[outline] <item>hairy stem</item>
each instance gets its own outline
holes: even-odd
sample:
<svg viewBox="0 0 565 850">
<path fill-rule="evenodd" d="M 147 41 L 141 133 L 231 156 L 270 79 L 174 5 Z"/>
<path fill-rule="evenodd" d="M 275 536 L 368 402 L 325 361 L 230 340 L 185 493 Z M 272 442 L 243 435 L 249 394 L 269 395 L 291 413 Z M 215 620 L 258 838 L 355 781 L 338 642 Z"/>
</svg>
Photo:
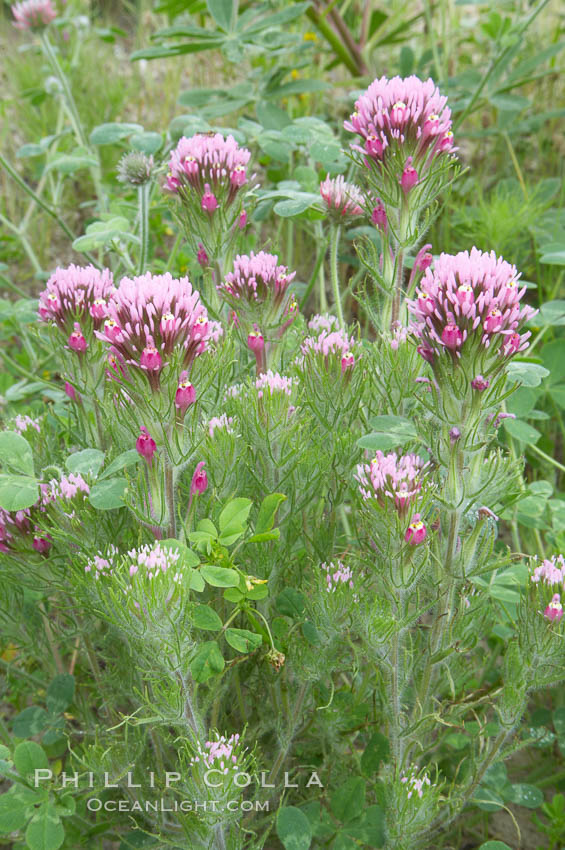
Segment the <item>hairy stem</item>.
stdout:
<svg viewBox="0 0 565 850">
<path fill-rule="evenodd" d="M 149 240 L 149 200 L 151 184 L 148 182 L 138 187 L 138 199 L 140 226 L 140 235 L 141 243 L 138 270 L 138 274 L 141 275 L 145 272 L 148 258 Z"/>
<path fill-rule="evenodd" d="M 343 329 L 345 326 L 341 300 L 338 273 L 338 247 L 340 235 L 340 226 L 333 225 L 330 238 L 330 271 L 335 307 L 340 327 Z"/>
</svg>

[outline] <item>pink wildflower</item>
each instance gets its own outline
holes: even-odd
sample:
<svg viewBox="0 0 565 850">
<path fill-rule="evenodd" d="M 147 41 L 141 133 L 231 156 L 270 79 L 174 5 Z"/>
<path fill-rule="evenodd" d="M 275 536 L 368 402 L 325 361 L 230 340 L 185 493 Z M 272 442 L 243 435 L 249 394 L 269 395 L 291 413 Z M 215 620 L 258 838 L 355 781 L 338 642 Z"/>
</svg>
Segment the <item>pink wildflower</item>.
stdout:
<svg viewBox="0 0 565 850">
<path fill-rule="evenodd" d="M 208 481 L 205 469 L 205 462 L 201 461 L 197 465 L 191 482 L 190 491 L 191 500 L 194 495 L 204 493 L 208 486 Z"/>
<path fill-rule="evenodd" d="M 399 182 L 405 194 L 408 194 L 415 185 L 417 185 L 419 178 L 418 173 L 412 164 L 412 157 L 408 157 L 407 161 Z"/>
<path fill-rule="evenodd" d="M 263 395 L 263 390 L 268 388 L 270 393 L 282 393 L 290 396 L 292 391 L 292 387 L 296 380 L 290 377 L 282 376 L 278 373 L 274 373 L 271 369 L 262 374 L 256 379 L 255 384 L 258 391 L 258 396 L 260 399 Z"/>
<path fill-rule="evenodd" d="M 354 339 L 347 336 L 346 332 L 340 330 L 330 331 L 323 330 L 317 337 L 307 337 L 301 345 L 302 354 L 306 357 L 317 356 L 321 359 L 325 370 L 331 369 L 331 363 L 339 363 L 342 375 L 355 365 L 355 358 L 351 350 L 354 345 Z"/>
<path fill-rule="evenodd" d="M 536 565 L 531 573 L 531 581 L 535 583 L 542 583 L 549 586 L 558 585 L 563 585 L 565 578 L 565 560 L 562 554 L 548 559 L 544 559 L 541 565 Z"/>
<path fill-rule="evenodd" d="M 353 574 L 351 569 L 347 567 L 339 560 L 336 565 L 333 562 L 321 564 L 321 569 L 326 572 L 326 589 L 328 593 L 335 593 L 341 586 L 346 585 L 350 589 L 354 589 Z"/>
<path fill-rule="evenodd" d="M 209 266 L 209 258 L 204 247 L 201 241 L 198 245 L 197 260 L 201 267 L 204 269 Z"/>
<path fill-rule="evenodd" d="M 545 609 L 544 616 L 548 620 L 557 624 L 563 616 L 563 607 L 560 601 L 560 594 L 554 594 L 551 601 Z"/>
<path fill-rule="evenodd" d="M 14 430 L 20 435 L 25 433 L 30 428 L 40 433 L 41 430 L 39 420 L 33 419 L 27 415 L 16 415 L 14 422 Z"/>
<path fill-rule="evenodd" d="M 190 761 L 190 765 L 202 764 L 205 769 L 209 770 L 213 768 L 217 772 L 226 776 L 232 772 L 236 773 L 241 770 L 240 761 L 244 751 L 241 750 L 241 740 L 239 734 L 234 734 L 228 738 L 219 735 L 215 741 L 206 741 L 203 748 L 198 742 L 196 754 Z"/>
<path fill-rule="evenodd" d="M 391 500 L 399 513 L 403 514 L 419 495 L 422 487 L 422 475 L 426 465 L 419 456 L 412 454 L 399 456 L 393 452 L 385 455 L 379 449 L 370 464 L 358 464 L 355 478 L 359 483 L 359 489 L 365 501 L 376 499 L 383 507 Z"/>
<path fill-rule="evenodd" d="M 70 334 L 76 322 L 80 323 L 88 337 L 93 330 L 99 330 L 107 313 L 107 302 L 115 292 L 111 271 L 107 269 L 100 271 L 92 266 L 82 267 L 71 265 L 67 268 L 57 268 L 47 282 L 46 287 L 39 296 L 39 316 L 42 321 L 53 321 L 63 333 Z"/>
<path fill-rule="evenodd" d="M 77 353 L 82 353 L 86 351 L 88 344 L 84 335 L 83 334 L 79 323 L 75 321 L 73 330 L 67 340 L 69 348 Z"/>
<path fill-rule="evenodd" d="M 490 381 L 479 374 L 471 382 L 471 386 L 475 391 L 481 392 L 487 389 L 490 385 Z"/>
<path fill-rule="evenodd" d="M 121 366 L 130 366 L 145 372 L 153 390 L 159 389 L 159 374 L 176 349 L 183 350 L 182 365 L 189 366 L 193 359 L 205 349 L 208 330 L 208 318 L 197 291 L 193 290 L 188 278 L 175 279 L 168 273 L 157 275 L 147 274 L 132 279 L 124 277 L 108 305 L 109 316 L 102 331 L 96 332 L 98 337 L 112 344 L 112 352 L 121 359 Z"/>
<path fill-rule="evenodd" d="M 379 199 L 376 206 L 372 209 L 371 220 L 376 227 L 381 228 L 385 231 L 387 230 L 387 225 L 388 221 L 386 211 L 384 206 Z"/>
<path fill-rule="evenodd" d="M 203 210 L 211 215 L 218 207 L 218 202 L 216 197 L 211 191 L 210 187 L 208 183 L 206 183 L 204 189 L 204 193 L 202 196 L 201 205 Z"/>
<path fill-rule="evenodd" d="M 224 413 L 217 417 L 212 417 L 208 423 L 208 434 L 213 439 L 216 429 L 225 430 L 226 433 L 233 433 L 233 418 L 228 416 Z"/>
<path fill-rule="evenodd" d="M 518 350 L 524 350 L 528 345 L 529 332 L 520 336 L 518 329 L 538 311 L 519 304 L 527 288 L 518 286 L 516 268 L 493 254 L 486 254 L 473 247 L 470 252 L 462 252 L 454 256 L 443 254 L 436 260 L 433 270 L 429 267 L 423 276 L 414 300 L 406 302 L 415 319 L 412 330 L 432 355 L 438 355 L 445 349 L 449 349 L 453 358 L 457 359 L 474 344 L 503 357 L 509 357 Z M 476 376 L 474 388 L 479 389 L 481 376 Z"/>
<path fill-rule="evenodd" d="M 361 191 L 356 185 L 346 182 L 342 175 L 332 179 L 328 174 L 325 181 L 320 184 L 320 193 L 325 203 L 327 211 L 331 215 L 339 222 L 354 218 L 364 214 L 364 199 Z"/>
<path fill-rule="evenodd" d="M 182 137 L 172 152 L 169 164 L 169 171 L 166 185 L 168 190 L 181 196 L 194 192 L 202 201 L 203 209 L 209 213 L 213 211 L 208 206 L 204 206 L 203 196 L 207 193 L 215 198 L 217 207 L 218 202 L 227 206 L 232 203 L 241 187 L 247 182 L 247 174 L 246 170 L 251 154 L 246 148 L 240 148 L 232 135 L 225 137 L 218 133 L 214 135 L 197 134 L 189 138 Z"/>
<path fill-rule="evenodd" d="M 45 27 L 58 15 L 53 5 L 51 0 L 23 0 L 12 5 L 12 12 L 15 20 L 14 26 L 19 29 L 27 29 L 31 30 Z"/>
<path fill-rule="evenodd" d="M 406 531 L 404 540 L 411 545 L 419 545 L 427 538 L 427 529 L 424 523 L 421 519 L 421 515 L 417 513 L 413 515 L 412 520 Z"/>
<path fill-rule="evenodd" d="M 181 416 L 185 413 L 189 406 L 195 402 L 196 398 L 196 393 L 194 387 L 188 379 L 188 375 L 187 371 L 183 371 L 180 376 L 178 385 L 175 396 L 175 407 L 178 409 Z"/>
<path fill-rule="evenodd" d="M 376 161 L 386 161 L 389 151 L 402 147 L 417 159 L 421 159 L 428 153 L 447 153 L 453 149 L 451 126 L 451 113 L 447 105 L 447 98 L 441 95 L 433 80 L 422 81 L 416 75 L 404 79 L 399 77 L 376 79 L 356 102 L 355 111 L 344 125 L 348 131 L 358 134 L 364 143 L 363 147 L 353 146 L 367 157 Z"/>
</svg>

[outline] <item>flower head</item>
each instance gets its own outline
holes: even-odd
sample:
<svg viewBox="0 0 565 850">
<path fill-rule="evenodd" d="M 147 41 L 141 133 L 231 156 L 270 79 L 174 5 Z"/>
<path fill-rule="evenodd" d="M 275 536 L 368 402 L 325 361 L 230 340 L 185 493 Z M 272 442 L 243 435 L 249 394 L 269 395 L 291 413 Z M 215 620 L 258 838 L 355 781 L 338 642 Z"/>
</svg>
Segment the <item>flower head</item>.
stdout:
<svg viewBox="0 0 565 850">
<path fill-rule="evenodd" d="M 153 158 L 140 151 L 131 151 L 123 155 L 118 164 L 117 171 L 117 177 L 118 181 L 136 186 L 143 185 L 151 180 L 154 163 Z"/>
<path fill-rule="evenodd" d="M 307 337 L 301 345 L 301 351 L 305 358 L 315 357 L 321 360 L 323 367 L 327 371 L 333 363 L 339 363 L 341 374 L 344 374 L 354 366 L 356 360 L 352 351 L 355 344 L 353 338 L 348 337 L 347 333 L 341 330 L 328 331 L 324 330 L 316 337 Z"/>
<path fill-rule="evenodd" d="M 183 371 L 180 376 L 178 385 L 175 396 L 175 406 L 178 410 L 181 416 L 183 416 L 189 406 L 195 402 L 196 398 L 196 394 L 195 389 L 188 379 L 188 375 L 187 371 Z"/>
<path fill-rule="evenodd" d="M 554 594 L 551 601 L 546 608 L 544 612 L 544 617 L 552 622 L 559 623 L 559 622 L 563 616 L 563 607 L 560 601 L 560 594 Z"/>
<path fill-rule="evenodd" d="M 108 302 L 115 292 L 112 275 L 108 268 L 100 271 L 91 265 L 84 267 L 71 265 L 67 268 L 57 268 L 47 282 L 46 287 L 39 297 L 39 315 L 41 320 L 46 322 L 53 321 L 62 332 L 68 336 L 76 329 L 75 324 L 79 323 L 85 337 L 89 338 L 93 330 L 98 330 L 108 315 Z"/>
<path fill-rule="evenodd" d="M 440 154 L 453 150 L 451 127 L 451 112 L 447 105 L 447 98 L 441 95 L 432 79 L 424 81 L 415 76 L 404 78 L 396 77 L 389 79 L 384 76 L 375 80 L 355 103 L 355 111 L 344 125 L 347 130 L 360 136 L 364 146 L 354 146 L 369 159 L 385 162 L 391 152 L 401 148 L 418 161 L 429 153 Z"/>
<path fill-rule="evenodd" d="M 58 15 L 53 5 L 51 0 L 23 0 L 12 5 L 12 11 L 14 18 L 14 26 L 19 29 L 40 29 L 48 25 Z"/>
<path fill-rule="evenodd" d="M 370 464 L 358 464 L 356 478 L 359 483 L 359 489 L 365 501 L 376 499 L 383 507 L 390 501 L 395 507 L 402 515 L 416 499 L 422 489 L 423 473 L 426 465 L 420 456 L 412 454 L 399 456 L 393 452 L 386 455 L 379 449 Z"/>
<path fill-rule="evenodd" d="M 185 198 L 194 192 L 206 213 L 214 212 L 219 203 L 229 206 L 233 201 L 241 188 L 247 181 L 247 166 L 251 156 L 249 150 L 239 147 L 233 136 L 229 134 L 225 139 L 220 133 L 210 134 L 197 134 L 189 138 L 183 136 L 171 154 L 166 189 Z"/>
<path fill-rule="evenodd" d="M 229 417 L 224 413 L 217 417 L 212 417 L 208 423 L 208 434 L 212 439 L 217 429 L 223 430 L 227 433 L 233 433 L 233 417 Z"/>
<path fill-rule="evenodd" d="M 297 312 L 293 295 L 289 287 L 291 282 L 295 276 L 295 272 L 289 272 L 286 266 L 279 264 L 277 256 L 263 252 L 253 253 L 249 255 L 237 255 L 234 262 L 233 271 L 226 274 L 224 281 L 217 286 L 218 291 L 224 297 L 235 312 L 237 324 L 246 339 L 250 333 L 260 327 L 264 335 L 269 330 L 276 330 L 279 336 L 294 319 Z"/>
<path fill-rule="evenodd" d="M 354 589 L 353 574 L 351 569 L 347 567 L 339 560 L 336 565 L 332 562 L 328 563 L 322 563 L 321 568 L 326 574 L 326 589 L 328 593 L 335 593 L 337 589 L 344 585 L 350 589 Z"/>
<path fill-rule="evenodd" d="M 202 461 L 198 463 L 192 478 L 190 490 L 190 497 L 191 497 L 197 494 L 202 494 L 208 488 L 208 481 L 204 463 L 206 462 Z"/>
<path fill-rule="evenodd" d="M 530 575 L 531 581 L 537 584 L 541 583 L 550 586 L 559 585 L 563 585 L 565 578 L 565 560 L 562 554 L 548 559 L 544 559 L 540 565 L 536 564 Z"/>
<path fill-rule="evenodd" d="M 205 742 L 204 747 L 198 742 L 196 754 L 189 763 L 194 766 L 200 763 L 208 770 L 212 768 L 221 774 L 226 776 L 232 773 L 236 773 L 241 770 L 241 761 L 244 751 L 241 747 L 241 739 L 239 734 L 235 734 L 227 738 L 216 733 L 216 740 Z"/>
<path fill-rule="evenodd" d="M 147 273 L 139 277 L 123 279 L 108 305 L 108 317 L 97 336 L 112 345 L 112 352 L 122 358 L 121 363 L 145 373 L 153 389 L 159 389 L 159 375 L 175 351 L 182 351 L 181 362 L 182 366 L 189 366 L 193 359 L 205 349 L 208 335 L 208 318 L 198 292 L 193 290 L 188 278 L 175 279 L 168 273 L 157 275 Z"/>
<path fill-rule="evenodd" d="M 346 182 L 342 175 L 332 179 L 328 174 L 325 181 L 320 184 L 320 193 L 325 203 L 326 208 L 329 214 L 339 222 L 343 222 L 347 220 L 360 216 L 364 214 L 364 199 L 361 191 L 356 185 Z"/>
<path fill-rule="evenodd" d="M 426 269 L 414 299 L 408 302 L 408 308 L 414 317 L 412 329 L 421 342 L 423 351 L 429 352 L 427 360 L 447 350 L 455 361 L 473 347 L 506 358 L 527 347 L 530 333 L 519 334 L 520 327 L 537 312 L 519 304 L 527 288 L 519 288 L 516 268 L 494 254 L 482 252 L 475 248 L 469 252 L 462 252 L 454 256 L 442 253 L 432 268 Z M 479 390 L 487 388 L 483 384 L 484 379 L 480 375 L 472 381 L 473 388 Z"/>
<path fill-rule="evenodd" d="M 291 395 L 293 385 L 296 381 L 292 377 L 282 376 L 278 373 L 274 373 L 271 369 L 262 374 L 256 379 L 255 384 L 258 391 L 258 397 L 262 398 L 264 389 L 268 389 L 271 394 L 277 393 Z"/>
<path fill-rule="evenodd" d="M 21 435 L 30 429 L 34 430 L 39 434 L 41 431 L 39 420 L 34 419 L 27 415 L 16 415 L 14 422 L 14 430 Z"/>
</svg>

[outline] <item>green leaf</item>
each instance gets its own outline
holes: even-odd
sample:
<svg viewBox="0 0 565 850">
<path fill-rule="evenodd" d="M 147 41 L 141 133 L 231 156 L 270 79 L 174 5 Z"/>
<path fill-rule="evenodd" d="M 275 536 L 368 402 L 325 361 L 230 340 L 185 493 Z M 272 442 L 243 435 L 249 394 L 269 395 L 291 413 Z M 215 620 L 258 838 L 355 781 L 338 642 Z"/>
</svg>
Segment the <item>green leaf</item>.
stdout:
<svg viewBox="0 0 565 850">
<path fill-rule="evenodd" d="M 507 844 L 501 841 L 495 840 L 484 842 L 480 847 L 479 850 L 513 850 Z"/>
<path fill-rule="evenodd" d="M 275 213 L 280 216 L 290 218 L 301 214 L 315 204 L 319 204 L 319 197 L 314 198 L 308 193 L 299 193 L 295 193 L 302 196 L 279 201 L 273 207 Z"/>
<path fill-rule="evenodd" d="M 43 708 L 36 706 L 30 706 L 22 711 L 14 718 L 12 730 L 14 735 L 19 738 L 27 738 L 36 736 L 45 729 L 49 722 L 49 718 L 47 712 Z"/>
<path fill-rule="evenodd" d="M 390 752 L 390 747 L 388 739 L 382 733 L 378 732 L 372 735 L 361 758 L 361 767 L 364 773 L 369 776 L 378 773 L 381 762 L 387 762 Z"/>
<path fill-rule="evenodd" d="M 62 154 L 58 155 L 48 163 L 44 170 L 44 174 L 54 170 L 64 174 L 72 174 L 80 170 L 93 168 L 97 166 L 98 162 L 96 158 L 86 153 L 74 153 L 68 154 Z"/>
<path fill-rule="evenodd" d="M 565 266 L 565 249 L 560 251 L 553 251 L 543 254 L 540 258 L 540 262 L 544 264 L 556 265 L 561 266 Z"/>
<path fill-rule="evenodd" d="M 97 476 L 104 462 L 105 453 L 97 449 L 86 449 L 76 452 L 66 458 L 65 465 L 69 472 L 76 474 Z"/>
<path fill-rule="evenodd" d="M 159 544 L 162 549 L 176 550 L 180 553 L 182 564 L 187 567 L 198 567 L 200 563 L 199 557 L 190 549 L 175 538 L 167 538 L 167 539 L 159 541 Z"/>
<path fill-rule="evenodd" d="M 61 823 L 55 807 L 49 803 L 44 803 L 29 823 L 25 835 L 27 846 L 32 850 L 57 850 L 63 843 L 65 835 L 64 828 Z"/>
<path fill-rule="evenodd" d="M 244 629 L 228 628 L 225 633 L 226 640 L 230 646 L 239 652 L 244 653 L 248 653 L 253 651 L 259 647 L 262 643 L 262 636 L 250 631 Z"/>
<path fill-rule="evenodd" d="M 273 528 L 276 512 L 281 503 L 286 500 L 286 496 L 280 493 L 273 493 L 266 496 L 262 501 L 255 526 L 255 536 L 269 531 Z"/>
<path fill-rule="evenodd" d="M 34 157 L 42 155 L 46 153 L 45 149 L 39 144 L 28 143 L 20 147 L 16 152 L 16 158 L 25 158 Z"/>
<path fill-rule="evenodd" d="M 120 471 L 123 469 L 128 468 L 140 462 L 141 458 L 136 449 L 131 449 L 122 453 L 115 458 L 102 473 L 99 477 L 101 480 L 111 476 L 116 472 Z"/>
<path fill-rule="evenodd" d="M 90 134 L 89 139 L 91 144 L 98 145 L 112 144 L 132 135 L 134 133 L 142 133 L 144 128 L 141 125 L 133 123 L 104 123 L 94 128 Z"/>
<path fill-rule="evenodd" d="M 47 691 L 47 698 L 46 702 L 48 711 L 52 714 L 61 714 L 68 708 L 74 699 L 75 687 L 75 680 L 73 675 L 65 673 L 56 676 L 51 682 Z"/>
<path fill-rule="evenodd" d="M 385 817 L 383 809 L 376 805 L 366 808 L 361 817 L 353 821 L 347 823 L 342 833 L 360 840 L 372 848 L 378 848 L 383 846 L 385 839 Z M 358 843 L 354 846 L 358 847 Z"/>
<path fill-rule="evenodd" d="M 5 835 L 23 828 L 33 811 L 33 801 L 23 796 L 17 795 L 14 790 L 15 786 L 9 792 L 0 795 L 0 834 Z"/>
<path fill-rule="evenodd" d="M 511 791 L 509 795 L 510 802 L 532 809 L 537 808 L 543 804 L 544 800 L 543 792 L 536 786 L 524 783 L 518 783 L 511 786 Z"/>
<path fill-rule="evenodd" d="M 158 152 L 161 148 L 163 144 L 163 139 L 160 133 L 147 131 L 142 133 L 137 133 L 130 138 L 130 144 L 133 149 L 141 151 L 147 155 L 152 155 Z"/>
<path fill-rule="evenodd" d="M 246 542 L 249 543 L 257 543 L 266 542 L 280 538 L 280 529 L 276 528 L 271 531 L 255 534 L 248 538 Z"/>
<path fill-rule="evenodd" d="M 276 828 L 277 834 L 285 849 L 286 850 L 308 850 L 312 839 L 312 828 L 308 819 L 304 813 L 298 808 L 291 806 L 286 806 L 278 810 L 276 821 Z"/>
<path fill-rule="evenodd" d="M 362 777 L 353 777 L 342 784 L 332 795 L 330 799 L 330 806 L 331 810 L 337 819 L 342 822 L 348 822 L 361 815 L 365 807 L 366 786 L 365 781 Z"/>
<path fill-rule="evenodd" d="M 39 497 L 38 482 L 33 478 L 20 475 L 10 475 L 0 474 L 0 507 L 8 511 L 18 511 L 30 507 L 36 503 Z"/>
<path fill-rule="evenodd" d="M 0 463 L 6 465 L 16 472 L 26 476 L 34 476 L 34 467 L 33 456 L 31 447 L 25 438 L 19 434 L 11 431 L 2 431 L 0 434 Z"/>
<path fill-rule="evenodd" d="M 190 665 L 191 674 L 195 681 L 201 683 L 205 682 L 213 676 L 222 673 L 225 665 L 224 659 L 216 641 L 208 641 L 201 644 L 198 650 Z"/>
<path fill-rule="evenodd" d="M 190 571 L 189 578 L 189 588 L 197 592 L 202 592 L 205 588 L 205 583 L 199 571 L 193 569 Z"/>
<path fill-rule="evenodd" d="M 547 369 L 540 365 L 523 361 L 517 361 L 515 360 L 508 364 L 507 370 L 508 378 L 511 382 L 519 381 L 524 387 L 537 387 L 541 382 L 550 373 Z"/>
<path fill-rule="evenodd" d="M 538 430 L 521 420 L 505 419 L 503 421 L 503 425 L 506 431 L 514 438 L 526 444 L 533 444 L 535 445 L 542 435 Z"/>
<path fill-rule="evenodd" d="M 304 612 L 306 605 L 306 598 L 301 591 L 291 587 L 289 587 L 280 592 L 276 599 L 276 609 L 282 614 L 298 620 Z"/>
<path fill-rule="evenodd" d="M 252 500 L 245 498 L 236 498 L 228 503 L 223 509 L 219 517 L 219 527 L 222 532 L 229 527 L 237 527 L 242 528 L 246 523 L 252 504 Z"/>
<path fill-rule="evenodd" d="M 219 27 L 226 32 L 230 31 L 233 27 L 233 21 L 234 5 L 233 0 L 206 0 L 207 6 L 211 16 Z"/>
<path fill-rule="evenodd" d="M 311 645 L 315 645 L 320 643 L 320 637 L 318 632 L 314 624 L 309 621 L 307 621 L 302 624 L 301 628 L 303 636 Z"/>
<path fill-rule="evenodd" d="M 374 430 L 373 432 L 360 438 L 357 442 L 358 447 L 374 451 L 380 450 L 385 451 L 403 445 L 408 442 L 412 442 L 418 438 L 414 424 L 409 420 L 403 417 L 390 415 L 382 415 L 370 419 L 369 423 Z"/>
<path fill-rule="evenodd" d="M 237 587 L 239 584 L 239 574 L 234 570 L 213 565 L 205 564 L 200 569 L 200 574 L 209 585 L 216 587 Z"/>
<path fill-rule="evenodd" d="M 16 746 L 13 759 L 16 769 L 22 778 L 27 778 L 34 775 L 34 770 L 48 768 L 48 760 L 45 752 L 40 745 L 32 741 L 24 741 Z"/>
<path fill-rule="evenodd" d="M 192 617 L 194 626 L 197 628 L 205 630 L 217 631 L 222 628 L 222 621 L 216 612 L 207 605 L 201 604 L 194 609 Z"/>
<path fill-rule="evenodd" d="M 123 507 L 125 504 L 124 498 L 127 490 L 128 483 L 126 478 L 109 478 L 105 480 L 97 482 L 90 490 L 89 499 L 91 505 L 98 510 L 110 510 Z"/>
</svg>

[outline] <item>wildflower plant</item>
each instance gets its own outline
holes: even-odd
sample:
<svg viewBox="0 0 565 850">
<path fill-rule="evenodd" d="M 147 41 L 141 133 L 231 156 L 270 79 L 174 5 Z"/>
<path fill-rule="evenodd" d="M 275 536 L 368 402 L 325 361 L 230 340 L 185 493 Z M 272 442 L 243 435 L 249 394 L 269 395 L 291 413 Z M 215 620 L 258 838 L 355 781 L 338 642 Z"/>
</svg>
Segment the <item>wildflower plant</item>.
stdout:
<svg viewBox="0 0 565 850">
<path fill-rule="evenodd" d="M 502 432 L 536 313 L 513 263 L 477 249 L 435 256 L 422 236 L 457 171 L 450 109 L 433 80 L 378 78 L 359 99 L 345 130 L 358 136 L 352 150 L 352 176 L 315 174 L 320 196 L 303 232 L 319 235 L 318 264 L 309 289 L 298 281 L 299 258 L 285 259 L 250 218 L 253 196 L 252 154 L 230 135 L 200 133 L 171 144 L 165 187 L 185 227 L 190 252 L 205 272 L 203 294 L 175 264 L 149 258 L 145 239 L 137 268 L 122 255 L 111 269 L 73 265 L 55 270 L 39 296 L 36 341 L 44 347 L 54 383 L 46 402 L 16 404 L 0 437 L 0 539 L 6 606 L 32 612 L 58 675 L 81 682 L 67 730 L 73 748 L 51 751 L 82 774 L 112 767 L 124 800 L 142 807 L 137 829 L 130 834 L 114 819 L 108 841 L 146 834 L 167 846 L 243 850 L 262 846 L 424 848 L 439 845 L 458 817 L 477 805 L 493 770 L 522 743 L 516 735 L 531 690 L 564 681 L 565 560 L 551 551 L 536 560 L 510 548 L 504 526 L 525 491 L 522 464 Z M 31 758 L 51 775 L 42 808 L 59 828 L 66 797 L 53 786 L 57 775 L 30 743 L 24 760 L 11 740 L 42 735 L 54 713 L 25 708 L 4 735 L 0 755 L 15 783 Z M 349 316 L 339 276 L 338 249 L 342 228 L 372 227 L 372 248 L 357 246 L 362 263 L 385 296 L 379 305 L 365 305 L 358 279 L 348 283 L 365 313 Z M 138 188 L 144 231 L 158 155 L 136 151 L 120 159 L 118 179 Z M 319 216 L 329 224 L 330 268 L 335 314 L 307 314 L 308 299 L 320 274 L 327 245 Z M 50 26 L 51 4 L 22 3 L 13 11 L 21 27 Z M 15 834 L 39 815 L 13 815 L 10 790 L 0 797 L 0 834 Z M 143 809 L 156 789 L 178 804 L 161 813 Z M 145 770 L 143 783 L 130 783 L 134 763 Z M 294 783 L 306 764 L 318 779 Z M 90 811 L 84 805 L 72 826 L 79 831 Z M 84 711 L 88 721 L 79 734 L 71 723 Z M 498 640 L 494 657 L 485 662 L 490 638 Z M 457 762 L 444 756 L 456 740 Z M 91 674 L 96 688 L 81 691 Z M 182 809 L 186 799 L 204 808 Z"/>
</svg>

